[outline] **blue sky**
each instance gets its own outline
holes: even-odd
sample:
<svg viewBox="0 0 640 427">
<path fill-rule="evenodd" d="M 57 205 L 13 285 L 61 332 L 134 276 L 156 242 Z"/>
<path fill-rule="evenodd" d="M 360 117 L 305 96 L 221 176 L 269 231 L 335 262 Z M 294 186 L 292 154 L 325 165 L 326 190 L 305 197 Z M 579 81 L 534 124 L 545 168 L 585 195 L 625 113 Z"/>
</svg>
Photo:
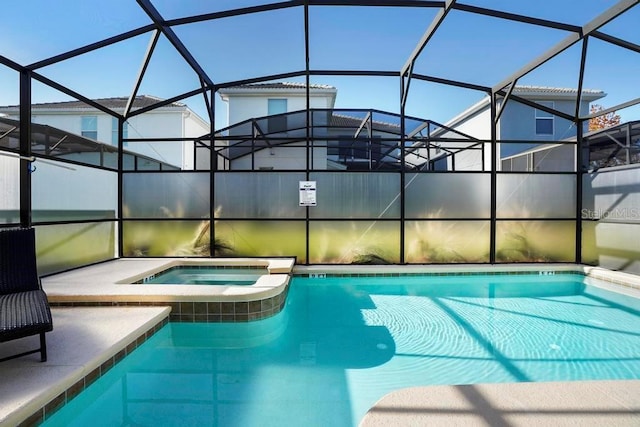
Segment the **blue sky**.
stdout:
<svg viewBox="0 0 640 427">
<path fill-rule="evenodd" d="M 299 7 L 174 27 L 176 33 L 216 83 L 305 69 L 303 9 Z M 567 36 L 567 32 L 507 21 L 453 10 L 416 62 L 414 72 L 489 86 L 496 84 Z M 310 8 L 310 68 L 325 70 L 370 70 L 399 71 L 438 10 L 430 8 L 410 8 L 317 6 Z M 0 40 L 0 55 L 25 65 L 151 23 L 134 0 L 67 0 L 61 1 L 23 0 L 3 3 L 3 15 L 12 17 L 3 23 Z M 42 74 L 90 98 L 128 95 L 131 91 L 151 35 L 145 34 L 109 47 L 41 69 Z M 639 97 L 640 54 L 591 39 L 589 46 L 584 87 L 603 90 L 609 95 L 599 102 L 606 107 Z M 343 108 L 375 108 L 399 113 L 399 78 L 312 76 L 312 83 L 330 84 L 338 88 L 336 106 Z M 578 8 L 575 1 L 563 0 L 514 1 L 510 0 L 466 0 L 461 3 L 579 25 L 583 25 L 617 2 L 610 0 L 581 0 Z M 166 98 L 200 87 L 195 74 L 166 39 L 161 38 L 139 92 Z M 414 80 L 407 104 L 407 114 L 444 122 L 481 98 L 483 93 L 422 82 Z M 520 80 L 520 84 L 566 87 L 577 87 L 577 74 L 581 45 L 576 45 Z M 257 0 L 153 0 L 159 12 L 168 19 L 240 7 L 270 3 Z M 637 24 L 640 20 L 639 5 L 603 28 L 603 32 L 640 44 Z M 0 105 L 18 103 L 17 73 L 0 66 Z M 40 84 L 34 84 L 34 103 L 68 98 Z M 204 117 L 204 103 L 200 96 L 187 100 L 189 106 Z M 225 125 L 224 107 L 216 95 L 217 113 L 216 128 Z M 640 120 L 638 106 L 621 112 L 624 120 Z"/>
</svg>

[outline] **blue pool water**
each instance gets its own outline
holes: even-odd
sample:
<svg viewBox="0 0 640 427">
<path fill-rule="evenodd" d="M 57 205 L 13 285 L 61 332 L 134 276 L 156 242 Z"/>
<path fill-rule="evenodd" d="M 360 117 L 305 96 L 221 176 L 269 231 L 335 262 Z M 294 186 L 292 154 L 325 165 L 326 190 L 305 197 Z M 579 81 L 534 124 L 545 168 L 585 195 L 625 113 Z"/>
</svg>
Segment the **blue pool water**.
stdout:
<svg viewBox="0 0 640 427">
<path fill-rule="evenodd" d="M 640 378 L 640 300 L 583 284 L 582 275 L 560 275 L 541 277 L 537 275 L 372 277 L 311 279 L 295 277 L 292 282 L 285 310 L 276 316 L 256 322 L 237 324 L 169 324 L 51 418 L 45 425 L 260 426 L 356 426 L 369 408 L 384 395 L 396 389 L 418 385 Z"/>
<path fill-rule="evenodd" d="M 175 267 L 143 280 L 143 284 L 177 284 L 200 285 L 251 285 L 255 283 L 261 275 L 269 274 L 267 269 L 240 268 L 234 269 L 207 268 L 199 267 L 182 266 Z"/>
</svg>

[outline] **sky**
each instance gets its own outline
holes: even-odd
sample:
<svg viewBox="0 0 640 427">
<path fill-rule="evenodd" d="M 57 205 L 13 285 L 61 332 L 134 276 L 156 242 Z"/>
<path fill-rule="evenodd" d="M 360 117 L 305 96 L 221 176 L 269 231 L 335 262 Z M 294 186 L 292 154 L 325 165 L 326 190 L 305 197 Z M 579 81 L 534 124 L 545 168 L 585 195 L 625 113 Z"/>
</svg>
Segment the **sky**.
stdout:
<svg viewBox="0 0 640 427">
<path fill-rule="evenodd" d="M 215 84 L 281 73 L 304 70 L 304 11 L 302 6 L 172 27 Z M 415 63 L 414 72 L 432 76 L 488 86 L 495 85 L 565 38 L 570 33 L 453 10 L 449 13 Z M 438 10 L 434 8 L 408 8 L 329 6 L 311 6 L 309 12 L 310 68 L 315 70 L 400 71 Z M 3 2 L 3 16 L 10 16 L 0 31 L 0 55 L 23 65 L 28 65 L 82 46 L 149 24 L 150 20 L 134 0 L 22 0 Z M 146 33 L 105 48 L 39 69 L 39 73 L 90 98 L 128 96 L 132 90 L 151 37 Z M 640 54 L 592 38 L 588 45 L 584 88 L 604 90 L 608 95 L 598 102 L 607 107 L 640 97 Z M 400 112 L 400 82 L 398 77 L 341 77 L 325 75 L 312 77 L 311 83 L 334 85 L 338 90 L 336 108 L 373 108 L 396 113 Z M 539 0 L 535 1 L 491 0 L 466 0 L 461 3 L 582 26 L 617 2 L 613 0 Z M 199 88 L 199 79 L 167 39 L 161 36 L 138 93 L 168 98 Z M 445 122 L 483 97 L 482 92 L 413 80 L 407 101 L 406 114 Z M 577 88 L 578 68 L 582 45 L 577 44 L 519 80 L 519 84 Z M 269 3 L 263 0 L 151 0 L 161 15 L 168 19 Z M 639 44 L 640 4 L 602 28 L 602 32 Z M 0 105 L 18 104 L 17 72 L 0 65 Z M 68 100 L 68 96 L 35 82 L 33 89 L 33 102 Z M 205 104 L 201 95 L 185 100 L 191 109 L 206 118 Z M 216 94 L 216 129 L 226 125 L 225 107 Z M 640 119 L 640 110 L 637 106 L 619 112 L 625 121 Z M 304 82 L 303 78 L 286 79 Z"/>
</svg>

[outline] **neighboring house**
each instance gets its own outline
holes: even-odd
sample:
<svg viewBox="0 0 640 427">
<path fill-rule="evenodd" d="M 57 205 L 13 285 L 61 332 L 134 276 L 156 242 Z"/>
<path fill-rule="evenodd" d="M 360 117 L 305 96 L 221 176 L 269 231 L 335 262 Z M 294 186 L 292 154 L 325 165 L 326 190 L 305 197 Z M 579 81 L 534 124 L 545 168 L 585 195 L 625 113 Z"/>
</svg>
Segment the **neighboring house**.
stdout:
<svg viewBox="0 0 640 427">
<path fill-rule="evenodd" d="M 218 132 L 216 144 L 219 157 L 219 168 L 231 170 L 281 169 L 306 169 L 306 131 L 306 85 L 298 83 L 268 83 L 244 85 L 220 90 L 220 97 L 227 103 L 229 127 Z M 379 118 L 391 118 L 392 114 L 365 110 L 333 110 L 337 90 L 330 86 L 313 84 L 310 88 L 310 135 L 313 139 L 309 162 L 312 169 L 363 170 L 399 168 L 401 163 L 398 142 L 400 138 L 400 123 L 387 123 Z M 497 124 L 498 154 L 498 170 L 566 170 L 575 164 L 575 146 L 550 143 L 574 139 L 577 133 L 573 122 L 518 102 L 514 99 L 506 103 Z M 490 170 L 491 164 L 491 125 L 490 98 L 486 97 L 442 126 L 428 125 L 429 131 L 425 133 L 427 123 L 416 128 L 424 131 L 418 134 L 408 130 L 406 140 L 415 142 L 405 157 L 405 168 L 410 169 L 435 170 Z M 573 116 L 576 110 L 577 90 L 534 86 L 516 86 L 513 95 Z M 590 103 L 605 96 L 604 92 L 597 90 L 582 90 L 580 111 L 588 113 Z"/>
<path fill-rule="evenodd" d="M 32 123 L 47 125 L 110 146 L 117 146 L 118 136 L 118 123 L 117 119 L 80 101 L 68 101 L 36 104 L 32 105 Z M 123 126 L 123 138 L 167 139 L 172 138 L 195 138 L 210 132 L 210 125 L 182 103 L 176 102 L 130 118 Z M 158 161 L 149 163 L 149 168 L 155 168 L 158 163 L 169 164 L 182 169 L 194 169 L 193 142 L 125 142 L 125 149 Z M 122 115 L 129 100 L 125 96 L 115 98 L 96 99 L 95 102 Z M 140 94 L 134 101 L 132 111 L 157 103 L 162 99 Z M 0 108 L 0 115 L 15 120 L 19 120 L 19 106 L 5 106 Z M 138 169 L 144 168 L 141 164 Z"/>
<path fill-rule="evenodd" d="M 218 90 L 218 92 L 222 100 L 227 103 L 227 127 L 254 118 L 277 115 L 290 112 L 306 110 L 307 106 L 306 96 L 307 92 L 306 83 L 278 82 L 270 83 L 247 84 Z M 318 109 L 330 109 L 334 108 L 337 91 L 335 87 L 327 85 L 311 84 L 309 88 L 309 108 Z M 267 134 L 268 129 L 262 129 Z"/>
<path fill-rule="evenodd" d="M 223 168 L 232 170 L 281 169 L 304 170 L 307 166 L 306 151 L 307 131 L 306 127 L 307 115 L 306 85 L 300 83 L 278 82 L 280 83 L 250 84 L 220 90 L 221 99 L 227 103 L 229 127 L 218 132 L 218 153 L 225 158 Z M 387 116 L 383 113 L 366 110 L 334 110 L 337 89 L 327 85 L 311 85 L 309 89 L 309 132 L 314 141 L 310 153 L 309 163 L 314 170 L 364 170 L 397 168 L 399 164 L 397 141 L 400 137 L 400 126 L 376 119 L 377 115 Z"/>
<path fill-rule="evenodd" d="M 217 155 L 225 160 L 217 163 L 220 170 L 303 170 L 307 168 L 306 157 L 309 153 L 309 166 L 315 170 L 346 170 L 355 171 L 389 169 L 397 169 L 401 164 L 399 156 L 400 126 L 374 119 L 381 112 L 361 110 L 309 109 L 311 143 L 307 150 L 306 110 L 245 120 L 221 131 L 217 135 Z M 198 159 L 198 166 L 205 164 Z M 279 125 L 270 124 L 275 122 Z"/>
<path fill-rule="evenodd" d="M 498 144 L 499 169 L 512 170 L 557 170 L 558 165 L 575 160 L 574 146 L 554 146 L 553 155 L 545 152 L 545 165 L 535 162 L 531 164 L 532 156 L 527 159 L 521 157 L 537 152 L 547 146 L 539 143 L 575 139 L 577 131 L 573 122 L 518 102 L 514 100 L 509 100 L 497 123 L 496 134 L 497 141 L 510 141 Z M 444 152 L 437 155 L 431 151 L 431 159 L 440 158 L 440 164 L 435 168 L 463 170 L 490 170 L 491 157 L 489 144 L 477 144 L 474 140 L 491 140 L 491 114 L 489 97 L 486 97 L 445 124 L 445 128 L 431 134 L 431 138 L 466 138 L 470 142 L 445 143 L 457 154 L 448 156 Z M 533 86 L 516 86 L 512 93 L 519 97 L 573 116 L 575 112 L 578 92 L 574 89 Z M 584 114 L 589 112 L 590 103 L 607 95 L 602 91 L 584 89 L 582 93 L 580 111 Z M 521 169 L 521 162 L 529 162 L 528 169 Z M 471 146 L 485 149 L 463 150 Z M 589 123 L 585 122 L 583 131 L 587 131 Z M 497 107 L 501 108 L 500 100 Z M 514 161 L 517 167 L 513 169 Z M 423 153 L 423 157 L 430 157 Z"/>
</svg>

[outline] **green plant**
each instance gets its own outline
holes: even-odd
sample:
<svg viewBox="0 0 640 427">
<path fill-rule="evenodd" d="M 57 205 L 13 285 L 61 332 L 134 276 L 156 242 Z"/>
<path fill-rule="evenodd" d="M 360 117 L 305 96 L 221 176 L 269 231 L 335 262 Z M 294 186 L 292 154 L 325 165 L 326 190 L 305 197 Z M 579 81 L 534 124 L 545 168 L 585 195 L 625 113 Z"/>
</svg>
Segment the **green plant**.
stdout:
<svg viewBox="0 0 640 427">
<path fill-rule="evenodd" d="M 392 263 L 383 258 L 383 257 L 373 253 L 367 253 L 365 254 L 355 255 L 353 260 L 350 264 L 371 265 L 387 265 Z"/>
</svg>

